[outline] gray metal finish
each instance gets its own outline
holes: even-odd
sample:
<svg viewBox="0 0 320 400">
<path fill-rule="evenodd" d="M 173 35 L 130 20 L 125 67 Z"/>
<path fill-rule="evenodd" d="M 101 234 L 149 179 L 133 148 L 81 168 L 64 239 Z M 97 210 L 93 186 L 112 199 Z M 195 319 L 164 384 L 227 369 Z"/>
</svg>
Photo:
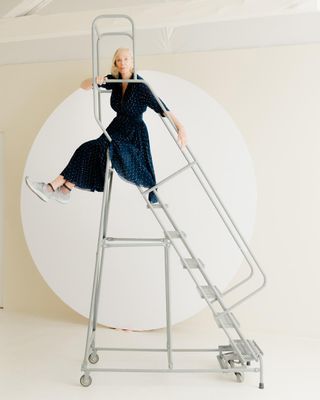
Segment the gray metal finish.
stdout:
<svg viewBox="0 0 320 400">
<path fill-rule="evenodd" d="M 165 118 L 160 118 L 186 160 L 186 165 L 159 182 L 153 187 L 146 190 L 138 188 L 147 205 L 163 230 L 163 238 L 116 238 L 107 236 L 107 231 L 112 189 L 113 170 L 110 163 L 109 151 L 107 155 L 106 174 L 102 205 L 90 310 L 84 358 L 81 369 L 84 374 L 79 381 L 84 386 L 89 386 L 92 381 L 90 372 L 211 372 L 234 373 L 238 382 L 242 382 L 246 372 L 260 372 L 259 388 L 264 388 L 262 352 L 255 341 L 246 339 L 240 328 L 239 322 L 231 311 L 262 289 L 266 283 L 266 278 L 264 273 L 216 191 L 188 146 L 183 151 L 179 146 L 177 139 L 175 125 L 169 115 Z M 95 341 L 104 258 L 106 249 L 110 247 L 148 247 L 150 246 L 163 246 L 164 254 L 165 289 L 166 299 L 166 328 L 167 344 L 165 349 L 133 348 L 119 348 L 97 347 Z M 241 252 L 249 267 L 249 274 L 230 288 L 222 292 L 211 282 L 205 271 L 205 265 L 195 254 L 188 241 L 186 233 L 179 228 L 158 190 L 156 194 L 160 203 L 151 204 L 148 199 L 149 193 L 154 192 L 160 187 L 184 172 L 191 169 L 195 176 L 228 230 L 231 237 Z M 180 259 L 183 268 L 187 271 L 194 283 L 201 297 L 205 300 L 213 315 L 215 321 L 222 330 L 228 339 L 228 344 L 212 349 L 178 349 L 172 348 L 171 320 L 170 253 L 171 249 L 175 250 Z M 104 36 L 128 36 L 132 41 L 133 62 L 135 67 L 135 46 L 134 25 L 132 19 L 125 15 L 102 15 L 94 19 L 92 26 L 93 102 L 94 115 L 97 122 L 109 141 L 112 140 L 102 125 L 100 96 L 107 91 L 99 89 L 96 83 L 96 78 L 100 73 L 99 58 L 101 42 Z M 98 351 L 121 351 L 166 352 L 168 365 L 167 369 L 99 368 L 88 367 L 88 362 L 95 365 L 99 360 Z M 175 369 L 173 363 L 173 352 L 217 352 L 217 358 L 220 368 L 198 369 L 191 368 L 183 369 Z M 226 295 L 242 287 L 253 278 L 257 271 L 263 281 L 255 289 L 241 297 L 232 304 L 227 304 L 225 300 Z M 112 18 L 126 20 L 130 26 L 130 31 L 108 32 L 100 32 L 97 25 L 99 20 Z M 138 80 L 134 68 L 134 78 L 128 80 L 116 79 L 112 82 L 129 82 L 137 84 L 146 84 L 154 95 L 163 111 L 166 111 L 147 81 Z M 256 362 L 259 366 L 251 368 L 251 362 Z"/>
</svg>

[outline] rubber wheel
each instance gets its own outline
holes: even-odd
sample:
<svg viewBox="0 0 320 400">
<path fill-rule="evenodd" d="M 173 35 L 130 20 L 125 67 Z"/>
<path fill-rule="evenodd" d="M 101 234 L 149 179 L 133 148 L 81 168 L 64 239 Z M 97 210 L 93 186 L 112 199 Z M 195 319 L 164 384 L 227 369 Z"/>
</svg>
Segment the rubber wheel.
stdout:
<svg viewBox="0 0 320 400">
<path fill-rule="evenodd" d="M 87 387 L 91 385 L 92 381 L 92 380 L 91 376 L 82 375 L 80 379 L 80 382 L 83 387 Z"/>
<path fill-rule="evenodd" d="M 88 359 L 91 364 L 95 364 L 99 361 L 99 357 L 97 353 L 91 353 L 88 358 Z"/>
<path fill-rule="evenodd" d="M 244 380 L 244 374 L 243 374 L 239 372 L 235 372 L 235 377 L 236 375 L 237 382 L 242 383 Z M 234 368 L 234 361 L 232 360 L 230 360 L 228 361 L 231 368 Z"/>
<path fill-rule="evenodd" d="M 240 383 L 244 381 L 244 376 L 243 374 L 239 372 L 235 372 L 236 378 L 239 383 Z"/>
</svg>

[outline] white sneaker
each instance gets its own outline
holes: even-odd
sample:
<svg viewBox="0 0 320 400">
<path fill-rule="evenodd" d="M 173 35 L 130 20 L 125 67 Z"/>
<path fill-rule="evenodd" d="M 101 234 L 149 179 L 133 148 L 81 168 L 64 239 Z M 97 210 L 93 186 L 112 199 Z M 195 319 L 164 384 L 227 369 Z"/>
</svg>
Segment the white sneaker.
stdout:
<svg viewBox="0 0 320 400">
<path fill-rule="evenodd" d="M 70 200 L 70 192 L 65 193 L 65 192 L 62 191 L 60 187 L 56 189 L 56 190 L 53 194 L 53 199 L 54 199 L 60 203 L 65 204 L 67 204 Z"/>
<path fill-rule="evenodd" d="M 27 185 L 31 190 L 33 192 L 42 200 L 46 202 L 48 202 L 53 196 L 55 192 L 54 192 L 49 189 L 47 184 L 43 182 L 32 182 L 28 176 L 24 179 Z"/>
</svg>

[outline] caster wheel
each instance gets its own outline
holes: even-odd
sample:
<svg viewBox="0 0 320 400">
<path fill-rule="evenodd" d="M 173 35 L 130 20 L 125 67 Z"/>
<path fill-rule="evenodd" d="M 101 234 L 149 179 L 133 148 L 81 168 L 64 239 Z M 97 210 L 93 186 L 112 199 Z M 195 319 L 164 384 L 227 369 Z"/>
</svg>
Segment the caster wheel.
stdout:
<svg viewBox="0 0 320 400">
<path fill-rule="evenodd" d="M 240 383 L 244 381 L 244 376 L 243 374 L 239 372 L 235 372 L 236 378 L 238 380 L 236 381 Z"/>
<path fill-rule="evenodd" d="M 237 381 L 238 382 L 240 383 L 244 381 L 244 374 L 243 374 L 240 372 L 235 372 L 235 374 Z M 235 366 L 235 364 L 233 360 L 230 360 L 228 361 L 231 368 L 234 368 Z"/>
<path fill-rule="evenodd" d="M 264 383 L 259 383 L 259 389 L 264 389 Z"/>
<path fill-rule="evenodd" d="M 97 353 L 91 353 L 88 358 L 88 359 L 91 364 L 95 364 L 99 361 L 99 357 Z"/>
<path fill-rule="evenodd" d="M 80 379 L 80 382 L 82 386 L 87 387 L 91 385 L 92 381 L 92 380 L 91 376 L 82 375 Z"/>
</svg>

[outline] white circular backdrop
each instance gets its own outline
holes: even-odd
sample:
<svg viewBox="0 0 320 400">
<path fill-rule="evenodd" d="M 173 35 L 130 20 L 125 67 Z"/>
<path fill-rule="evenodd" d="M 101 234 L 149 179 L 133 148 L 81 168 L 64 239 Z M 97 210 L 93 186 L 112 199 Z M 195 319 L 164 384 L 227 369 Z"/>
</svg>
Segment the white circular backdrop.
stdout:
<svg viewBox="0 0 320 400">
<path fill-rule="evenodd" d="M 156 71 L 139 71 L 184 125 L 188 135 L 188 143 L 244 236 L 248 241 L 252 233 L 256 208 L 256 188 L 252 162 L 243 138 L 228 114 L 213 98 L 194 84 L 175 76 Z M 28 189 L 23 180 L 21 194 L 21 209 L 23 226 L 27 243 L 37 268 L 51 289 L 68 305 L 82 315 L 88 316 L 90 304 L 102 195 L 81 190 L 73 190 L 70 204 L 62 205 L 53 201 L 45 204 Z M 98 322 L 112 327 L 140 330 L 160 328 L 165 325 L 164 255 L 161 247 L 143 248 L 112 248 L 106 250 Z M 179 226 L 186 234 L 194 252 L 205 264 L 206 271 L 213 283 L 223 290 L 235 275 L 242 261 L 241 255 L 207 197 L 192 173 L 187 171 L 162 187 L 159 192 Z M 53 112 L 44 124 L 32 146 L 25 167 L 24 175 L 29 175 L 32 179 L 47 182 L 59 175 L 76 148 L 83 142 L 100 136 L 101 132 L 93 117 L 92 92 L 79 89 L 66 98 Z M 164 237 L 160 227 L 135 186 L 124 182 L 115 175 L 110 212 L 108 237 Z M 184 159 L 157 114 L 148 109 L 144 118 L 148 127 L 157 180 L 162 179 L 184 165 Z M 206 306 L 189 275 L 172 249 L 171 262 L 172 324 L 190 317 Z M 114 115 L 109 105 L 109 94 L 104 94 L 102 100 L 105 125 L 109 124 Z"/>
</svg>

